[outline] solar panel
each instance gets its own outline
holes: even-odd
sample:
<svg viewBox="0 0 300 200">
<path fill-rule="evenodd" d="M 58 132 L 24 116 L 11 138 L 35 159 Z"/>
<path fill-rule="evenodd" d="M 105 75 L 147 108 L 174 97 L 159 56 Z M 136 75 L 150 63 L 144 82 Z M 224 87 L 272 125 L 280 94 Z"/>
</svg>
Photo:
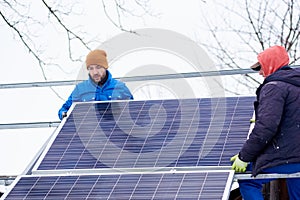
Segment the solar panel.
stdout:
<svg viewBox="0 0 300 200">
<path fill-rule="evenodd" d="M 233 178 L 233 171 L 210 171 L 206 172 L 164 173 L 140 174 L 134 174 L 88 175 L 51 176 L 26 176 L 20 177 L 10 192 L 6 194 L 6 200 L 12 199 L 13 200 L 32 200 L 49 199 L 53 200 L 70 199 L 122 199 L 126 200 L 133 199 L 168 199 L 172 200 L 177 199 L 228 199 L 230 190 L 230 186 Z"/>
<path fill-rule="evenodd" d="M 64 124 L 37 163 L 33 171 L 54 170 L 85 169 L 122 168 L 167 167 L 221 166 L 230 166 L 230 157 L 239 151 L 247 137 L 249 126 L 249 120 L 252 116 L 254 97 L 228 97 L 223 98 L 182 99 L 164 100 L 130 101 L 99 102 L 77 103 Z"/>
</svg>

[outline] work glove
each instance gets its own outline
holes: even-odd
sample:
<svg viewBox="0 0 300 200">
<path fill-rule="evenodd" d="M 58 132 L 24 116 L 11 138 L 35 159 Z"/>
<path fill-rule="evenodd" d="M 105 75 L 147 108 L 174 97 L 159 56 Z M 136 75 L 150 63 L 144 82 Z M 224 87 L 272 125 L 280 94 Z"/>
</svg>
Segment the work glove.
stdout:
<svg viewBox="0 0 300 200">
<path fill-rule="evenodd" d="M 62 118 L 67 117 L 67 112 L 63 112 L 62 114 Z"/>
<path fill-rule="evenodd" d="M 234 155 L 236 156 L 231 157 L 230 161 L 232 161 L 233 162 L 232 167 L 233 170 L 235 170 L 235 172 L 245 172 L 246 170 L 246 166 L 247 168 L 248 163 L 243 161 L 239 159 L 238 154 Z"/>
</svg>

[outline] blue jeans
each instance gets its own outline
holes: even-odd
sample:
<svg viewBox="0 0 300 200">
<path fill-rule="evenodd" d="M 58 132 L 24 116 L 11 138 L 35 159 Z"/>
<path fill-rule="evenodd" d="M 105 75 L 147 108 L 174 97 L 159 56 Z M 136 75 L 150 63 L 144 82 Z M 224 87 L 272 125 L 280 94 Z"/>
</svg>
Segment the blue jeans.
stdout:
<svg viewBox="0 0 300 200">
<path fill-rule="evenodd" d="M 244 200 L 264 200 L 261 190 L 262 190 L 263 184 L 267 183 L 275 179 L 250 179 L 248 180 L 240 180 L 238 181 L 241 194 Z M 269 168 L 263 170 L 262 173 L 272 173 L 285 174 L 289 174 L 293 173 L 300 172 L 300 163 L 295 163 L 291 164 L 287 164 L 273 167 Z M 300 178 L 287 178 L 286 181 L 290 200 L 299 200 L 300 198 Z M 247 168 L 247 170 L 251 170 L 251 163 Z"/>
</svg>

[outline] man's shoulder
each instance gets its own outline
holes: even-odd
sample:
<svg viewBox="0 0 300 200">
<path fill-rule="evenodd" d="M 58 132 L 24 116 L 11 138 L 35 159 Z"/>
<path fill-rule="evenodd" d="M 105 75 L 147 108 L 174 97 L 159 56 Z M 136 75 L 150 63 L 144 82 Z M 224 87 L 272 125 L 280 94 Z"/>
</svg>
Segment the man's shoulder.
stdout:
<svg viewBox="0 0 300 200">
<path fill-rule="evenodd" d="M 84 80 L 77 83 L 76 86 L 78 88 L 84 88 L 93 86 L 93 85 L 89 79 L 88 80 Z"/>
<path fill-rule="evenodd" d="M 120 80 L 116 79 L 111 76 L 111 78 L 110 76 L 108 80 L 109 84 L 110 85 L 115 86 L 124 85 L 124 83 Z"/>
<path fill-rule="evenodd" d="M 286 88 L 288 83 L 285 82 L 280 80 L 274 80 L 272 81 L 271 81 L 267 83 L 263 86 L 261 90 L 263 91 L 261 92 L 265 92 L 268 91 L 268 92 L 272 91 L 276 93 L 281 93 L 285 91 L 285 87 Z"/>
</svg>

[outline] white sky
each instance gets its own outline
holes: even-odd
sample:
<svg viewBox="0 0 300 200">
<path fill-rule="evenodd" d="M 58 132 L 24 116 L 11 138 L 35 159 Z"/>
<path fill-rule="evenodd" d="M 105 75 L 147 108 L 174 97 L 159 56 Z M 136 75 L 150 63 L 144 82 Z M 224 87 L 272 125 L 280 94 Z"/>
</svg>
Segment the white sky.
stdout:
<svg viewBox="0 0 300 200">
<path fill-rule="evenodd" d="M 142 19 L 134 17 L 123 18 L 125 27 L 130 29 L 149 28 L 161 28 L 171 30 L 187 36 L 193 40 L 197 39 L 202 42 L 210 40 L 207 32 L 204 31 L 205 24 L 203 19 L 217 23 L 221 23 L 223 18 L 219 17 L 220 12 L 216 11 L 212 1 L 203 2 L 198 0 L 190 0 L 186 1 L 178 0 L 152 0 L 149 2 L 153 12 L 158 14 L 154 17 L 147 16 Z M 27 88 L 25 89 L 0 89 L 1 101 L 0 108 L 1 112 L 0 119 L 0 124 L 22 122 L 53 121 L 58 120 L 57 113 L 58 110 L 64 102 L 60 99 L 48 88 Z M 1 160 L 0 175 L 19 175 L 27 166 L 52 133 L 54 129 L 46 130 L 34 129 L 0 130 L 0 154 Z M 0 29 L 1 35 L 0 39 L 1 49 L 0 84 L 9 83 L 35 82 L 44 80 L 36 60 L 27 51 L 17 38 L 13 37 L 12 31 L 0 19 Z M 37 33 L 41 35 L 39 41 L 40 48 L 44 51 L 43 57 L 59 62 L 63 67 L 63 71 L 56 67 L 44 67 L 49 80 L 73 80 L 77 77 L 81 63 L 72 64 L 67 60 L 65 34 L 58 27 L 48 26 L 36 28 Z M 75 16 L 70 23 L 77 26 L 79 30 L 87 34 L 87 40 L 96 39 L 103 42 L 121 33 L 121 31 L 114 27 L 101 12 L 103 12 L 102 8 L 98 0 L 89 0 L 82 3 L 76 9 L 85 15 Z M 120 63 L 129 63 L 133 65 L 137 63 L 144 63 L 142 56 L 127 57 Z M 73 88 L 73 86 L 55 88 L 64 99 L 68 97 Z M 46 11 L 40 9 L 37 1 L 32 1 L 32 10 L 42 19 L 47 18 L 42 13 Z M 153 55 L 156 64 L 163 64 L 168 65 L 166 57 L 160 58 L 154 54 Z M 84 58 L 88 51 L 80 47 L 74 52 Z M 117 76 L 118 70 L 112 67 L 113 75 Z M 99 46 L 101 42 L 94 42 L 92 48 Z"/>
</svg>

